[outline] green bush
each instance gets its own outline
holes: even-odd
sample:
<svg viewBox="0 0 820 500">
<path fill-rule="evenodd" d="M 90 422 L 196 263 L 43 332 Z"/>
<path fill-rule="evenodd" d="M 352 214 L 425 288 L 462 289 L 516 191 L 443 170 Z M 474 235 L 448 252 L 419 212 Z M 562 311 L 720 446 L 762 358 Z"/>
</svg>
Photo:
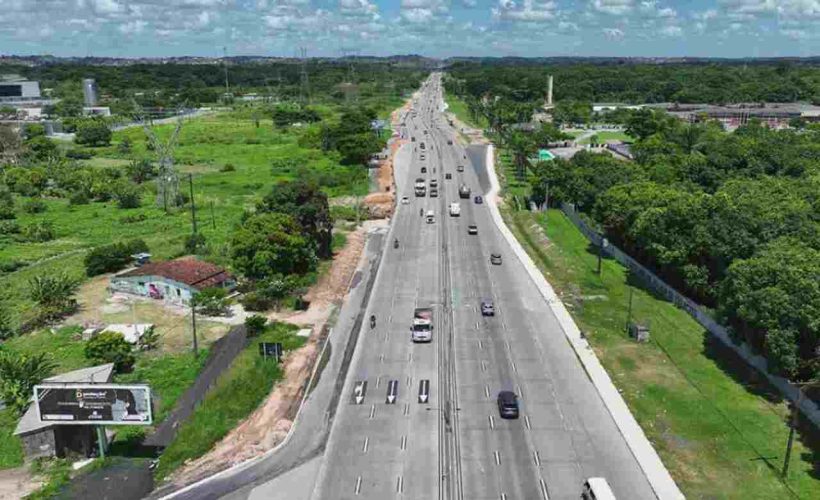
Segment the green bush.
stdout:
<svg viewBox="0 0 820 500">
<path fill-rule="evenodd" d="M 254 314 L 246 318 L 244 323 L 246 328 L 246 334 L 248 338 L 257 336 L 264 331 L 267 324 L 267 318 L 261 315 Z"/>
<path fill-rule="evenodd" d="M 198 312 L 210 316 L 218 316 L 226 314 L 228 308 L 227 297 L 227 292 L 224 288 L 212 287 L 200 291 L 191 299 Z"/>
<path fill-rule="evenodd" d="M 47 210 L 47 206 L 43 201 L 39 199 L 30 199 L 24 203 L 22 208 L 24 212 L 32 214 L 41 213 Z"/>
<path fill-rule="evenodd" d="M 11 191 L 7 185 L 3 184 L 0 187 L 0 219 L 14 219 L 16 216 L 14 198 Z"/>
<path fill-rule="evenodd" d="M 222 166 L 219 171 L 224 173 L 225 172 L 232 172 L 236 170 L 235 166 L 233 164 L 229 163 Z"/>
<path fill-rule="evenodd" d="M 0 220 L 0 235 L 4 235 L 15 234 L 20 233 L 20 228 L 19 224 L 15 221 L 11 220 Z"/>
<path fill-rule="evenodd" d="M 197 254 L 203 252 L 206 248 L 206 240 L 205 236 L 201 233 L 187 235 L 184 242 L 184 250 L 186 254 Z"/>
<path fill-rule="evenodd" d="M 33 387 L 51 374 L 55 367 L 54 363 L 47 354 L 43 353 L 32 355 L 22 354 L 9 350 L 0 350 L 0 399 L 7 406 L 20 414 L 26 409 L 31 399 Z"/>
<path fill-rule="evenodd" d="M 121 180 L 121 181 L 115 183 L 112 189 L 112 193 L 113 197 L 117 202 L 118 207 L 124 209 L 140 208 L 142 195 L 140 188 L 135 184 L 131 182 Z"/>
<path fill-rule="evenodd" d="M 112 137 L 112 133 L 108 126 L 101 122 L 94 120 L 81 124 L 76 132 L 75 141 L 78 144 L 91 146 L 93 147 L 109 145 Z"/>
<path fill-rule="evenodd" d="M 139 253 L 148 252 L 148 246 L 142 239 L 136 239 L 126 242 L 118 243 L 97 247 L 93 249 L 85 256 L 84 261 L 87 276 L 93 276 L 109 272 L 117 271 L 125 267 L 131 260 L 131 255 Z"/>
<path fill-rule="evenodd" d="M 78 190 L 71 193 L 69 200 L 69 205 L 85 205 L 89 203 L 90 199 L 88 193 L 84 190 Z"/>
<path fill-rule="evenodd" d="M 50 221 L 38 221 L 23 228 L 22 233 L 26 240 L 33 242 L 45 242 L 54 239 L 55 235 L 53 225 Z"/>
<path fill-rule="evenodd" d="M 245 310 L 248 311 L 259 312 L 268 310 L 272 308 L 274 304 L 273 301 L 259 292 L 253 291 L 254 292 L 249 292 L 243 295 L 239 300 Z"/>
<path fill-rule="evenodd" d="M 115 370 L 119 372 L 130 371 L 135 361 L 135 357 L 132 351 L 131 345 L 127 342 L 122 334 L 117 332 L 104 331 L 85 343 L 84 352 L 86 358 L 98 363 L 114 363 Z"/>
<path fill-rule="evenodd" d="M 63 272 L 61 273 L 36 275 L 29 279 L 29 298 L 40 307 L 38 322 L 45 322 L 59 317 L 76 309 L 77 303 L 73 296 L 79 287 L 79 280 Z"/>
</svg>

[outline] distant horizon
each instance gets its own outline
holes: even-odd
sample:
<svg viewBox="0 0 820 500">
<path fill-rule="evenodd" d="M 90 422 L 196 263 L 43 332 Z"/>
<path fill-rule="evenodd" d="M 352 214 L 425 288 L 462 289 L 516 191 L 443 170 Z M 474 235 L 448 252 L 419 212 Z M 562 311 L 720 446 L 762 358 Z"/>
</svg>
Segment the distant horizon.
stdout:
<svg viewBox="0 0 820 500">
<path fill-rule="evenodd" d="M 606 56 L 588 55 L 560 55 L 538 56 L 498 55 L 458 55 L 439 57 L 417 54 L 396 53 L 387 55 L 366 54 L 336 55 L 307 55 L 306 59 L 364 59 L 417 58 L 435 61 L 444 61 L 458 59 L 501 59 L 546 60 L 564 59 L 579 60 L 654 60 L 660 59 L 669 60 L 708 60 L 741 61 L 768 60 L 805 60 L 820 59 L 820 54 L 803 56 L 737 56 L 733 57 L 709 56 L 624 56 L 610 55 Z M 0 53 L 0 60 L 16 58 L 24 59 L 39 58 L 47 58 L 73 60 L 94 59 L 127 60 L 151 59 L 158 60 L 174 58 L 179 59 L 226 59 L 230 60 L 251 58 L 268 59 L 300 59 L 299 56 L 287 55 L 240 54 L 223 56 L 215 55 L 174 54 L 166 55 L 136 55 L 120 56 L 98 55 L 57 55 L 45 53 L 35 54 L 8 54 Z"/>
<path fill-rule="evenodd" d="M 535 0 L 46 0 L 4 0 L 0 15 L 0 47 L 7 53 L 36 55 L 46 53 L 61 57 L 161 58 L 184 54 L 190 57 L 220 57 L 225 51 L 231 56 L 287 57 L 298 54 L 301 46 L 312 56 L 331 57 L 358 52 L 379 57 L 415 51 L 432 58 L 469 57 L 631 57 L 754 58 L 809 57 L 820 54 L 820 0 Z"/>
</svg>

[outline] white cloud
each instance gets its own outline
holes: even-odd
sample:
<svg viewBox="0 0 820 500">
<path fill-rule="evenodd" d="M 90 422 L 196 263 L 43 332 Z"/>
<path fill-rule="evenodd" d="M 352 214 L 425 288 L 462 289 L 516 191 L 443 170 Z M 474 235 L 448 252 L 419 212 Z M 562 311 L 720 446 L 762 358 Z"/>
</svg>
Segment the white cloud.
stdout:
<svg viewBox="0 0 820 500">
<path fill-rule="evenodd" d="M 618 28 L 604 28 L 603 31 L 607 39 L 615 41 L 619 41 L 623 39 L 625 35 L 624 31 Z"/>
<path fill-rule="evenodd" d="M 733 13 L 758 15 L 761 14 L 770 14 L 776 12 L 777 6 L 777 0 L 718 0 L 718 3 L 728 11 Z"/>
<path fill-rule="evenodd" d="M 683 35 L 683 31 L 682 28 L 676 25 L 668 25 L 663 27 L 658 31 L 661 35 L 669 37 L 679 37 Z"/>
<path fill-rule="evenodd" d="M 633 8 L 633 0 L 592 0 L 592 5 L 595 10 L 601 12 L 612 15 L 623 15 L 629 13 Z"/>
<path fill-rule="evenodd" d="M 493 18 L 506 20 L 530 22 L 541 22 L 554 19 L 556 15 L 556 3 L 551 1 L 521 0 L 519 3 L 513 0 L 498 0 L 498 7 L 492 9 Z"/>
<path fill-rule="evenodd" d="M 139 34 L 143 32 L 146 27 L 148 23 L 144 21 L 140 20 L 135 20 L 120 25 L 117 30 L 125 35 L 130 35 Z"/>
<path fill-rule="evenodd" d="M 378 8 L 375 4 L 368 0 L 340 0 L 339 5 L 339 9 L 341 13 L 351 15 L 375 14 L 378 12 Z"/>
</svg>

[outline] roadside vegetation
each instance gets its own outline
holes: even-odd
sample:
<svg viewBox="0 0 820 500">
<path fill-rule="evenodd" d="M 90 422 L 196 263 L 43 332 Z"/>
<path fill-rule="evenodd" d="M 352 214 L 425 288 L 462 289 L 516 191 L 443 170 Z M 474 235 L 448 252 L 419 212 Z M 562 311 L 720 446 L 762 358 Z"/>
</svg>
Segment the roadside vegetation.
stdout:
<svg viewBox="0 0 820 500">
<path fill-rule="evenodd" d="M 280 365 L 273 359 L 264 359 L 259 353 L 258 344 L 262 342 L 281 342 L 285 351 L 295 350 L 305 343 L 305 339 L 296 335 L 297 328 L 283 323 L 274 323 L 265 326 L 263 331 L 240 353 L 230 366 L 220 377 L 188 421 L 181 426 L 175 439 L 162 455 L 156 473 L 157 479 L 163 479 L 189 459 L 199 457 L 207 451 L 259 405 L 269 393 L 275 382 L 283 377 Z"/>
</svg>

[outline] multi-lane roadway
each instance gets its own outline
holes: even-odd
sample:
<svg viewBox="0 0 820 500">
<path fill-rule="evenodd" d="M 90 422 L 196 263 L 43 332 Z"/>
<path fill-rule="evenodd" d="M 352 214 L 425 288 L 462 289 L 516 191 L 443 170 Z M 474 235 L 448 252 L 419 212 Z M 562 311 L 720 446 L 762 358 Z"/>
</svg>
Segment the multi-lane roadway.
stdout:
<svg viewBox="0 0 820 500">
<path fill-rule="evenodd" d="M 492 221 L 486 204 L 476 204 L 473 197 L 487 188 L 483 162 L 473 161 L 442 114 L 443 103 L 440 74 L 428 78 L 403 120 L 401 135 L 409 139 L 410 162 L 396 162 L 397 197 L 409 197 L 409 204 L 399 203 L 366 316 L 375 315 L 377 325 L 364 324 L 312 496 L 316 499 L 543 499 L 579 498 L 583 481 L 590 477 L 605 477 L 618 498 L 641 499 L 655 498 L 647 480 L 563 334 L 555 317 Z M 434 340 L 428 344 L 411 343 L 409 329 L 415 307 L 434 307 Z M 513 420 L 501 419 L 495 401 L 499 390 L 512 390 L 519 396 L 520 418 Z M 438 180 L 438 198 L 413 196 L 413 183 L 418 177 Z M 495 316 L 481 316 L 480 301 L 491 300 L 495 306 Z M 446 208 L 453 202 L 461 203 L 461 215 L 451 218 Z M 473 190 L 469 200 L 457 196 L 461 183 Z M 489 263 L 493 251 L 502 254 L 501 266 Z M 421 214 L 433 210 L 436 222 L 428 224 Z M 466 232 L 469 224 L 478 226 L 477 236 Z"/>
</svg>

